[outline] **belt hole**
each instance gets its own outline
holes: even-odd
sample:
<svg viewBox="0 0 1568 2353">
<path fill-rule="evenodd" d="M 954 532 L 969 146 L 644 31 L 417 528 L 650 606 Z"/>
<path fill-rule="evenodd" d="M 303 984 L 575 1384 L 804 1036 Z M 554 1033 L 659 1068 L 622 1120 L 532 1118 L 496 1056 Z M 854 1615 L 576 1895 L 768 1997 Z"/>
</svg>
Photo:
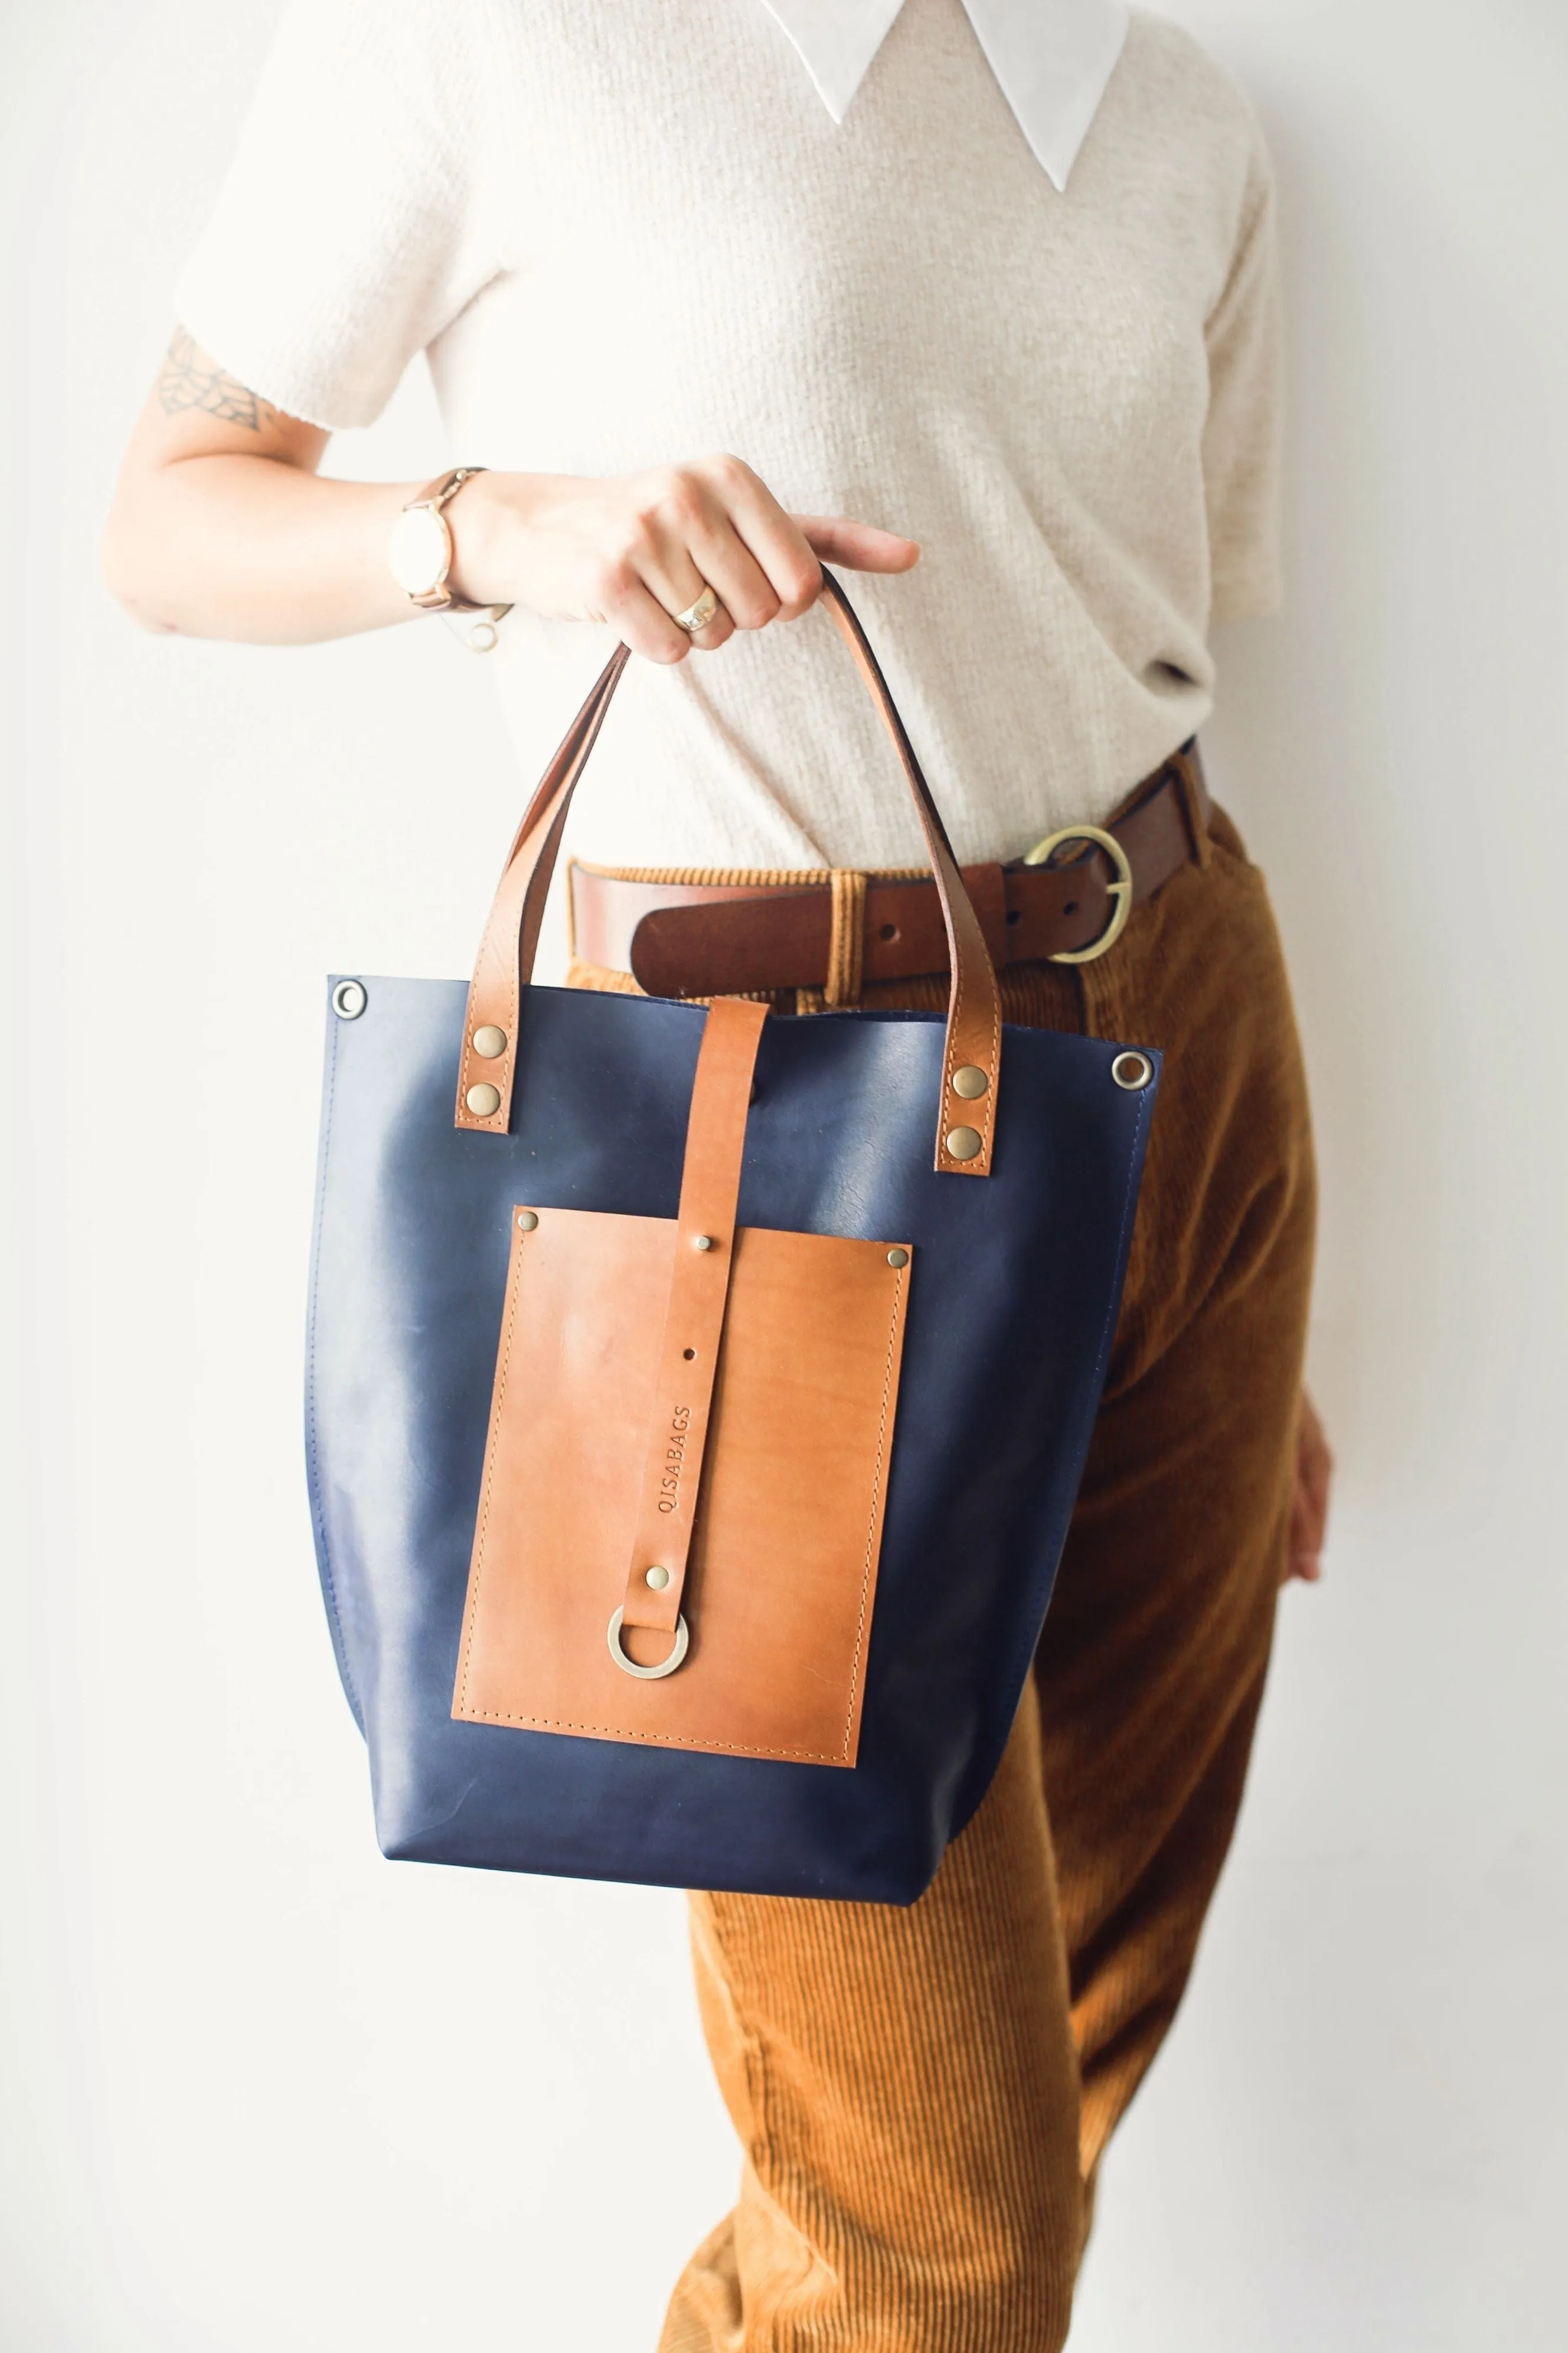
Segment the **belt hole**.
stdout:
<svg viewBox="0 0 1568 2353">
<path fill-rule="evenodd" d="M 1005 921 L 1008 925 L 1016 925 L 1021 919 L 1021 911 L 1016 909 L 1006 910 Z"/>
<path fill-rule="evenodd" d="M 885 942 L 896 941 L 900 935 L 899 926 L 892 923 L 884 923 L 879 928 L 879 937 Z"/>
<path fill-rule="evenodd" d="M 696 1354 L 695 1348 L 688 1346 L 683 1351 L 683 1358 L 687 1361 L 694 1360 Z"/>
<path fill-rule="evenodd" d="M 1063 911 L 1064 915 L 1070 916 L 1079 911 L 1079 902 L 1070 901 L 1065 903 Z"/>
</svg>

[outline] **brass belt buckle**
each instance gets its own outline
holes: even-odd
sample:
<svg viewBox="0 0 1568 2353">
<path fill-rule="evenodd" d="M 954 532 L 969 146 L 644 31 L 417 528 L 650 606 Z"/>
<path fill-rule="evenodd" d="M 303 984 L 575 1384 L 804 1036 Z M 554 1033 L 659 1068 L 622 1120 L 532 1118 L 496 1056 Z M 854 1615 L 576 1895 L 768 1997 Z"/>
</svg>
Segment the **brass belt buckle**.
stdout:
<svg viewBox="0 0 1568 2353">
<path fill-rule="evenodd" d="M 1086 964 L 1104 955 L 1117 942 L 1130 917 L 1132 906 L 1132 871 L 1123 847 L 1112 833 L 1093 825 L 1079 825 L 1065 828 L 1044 838 L 1025 854 L 1022 863 L 1029 868 L 1048 864 L 1055 850 L 1070 841 L 1092 842 L 1106 849 L 1116 871 L 1116 879 L 1106 886 L 1112 902 L 1111 918 L 1103 933 L 1087 946 L 1076 951 L 1064 951 L 1048 957 L 1049 961 L 1068 965 Z"/>
</svg>

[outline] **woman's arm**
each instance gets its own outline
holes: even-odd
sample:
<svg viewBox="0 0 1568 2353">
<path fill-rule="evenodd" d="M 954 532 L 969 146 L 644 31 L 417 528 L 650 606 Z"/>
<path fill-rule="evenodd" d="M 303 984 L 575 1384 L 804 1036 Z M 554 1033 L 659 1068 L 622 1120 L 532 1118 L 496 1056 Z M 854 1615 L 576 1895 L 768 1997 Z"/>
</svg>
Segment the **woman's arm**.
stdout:
<svg viewBox="0 0 1568 2353">
<path fill-rule="evenodd" d="M 114 595 L 149 629 L 268 643 L 308 643 L 386 626 L 416 612 L 388 571 L 387 544 L 396 516 L 422 485 L 323 481 L 316 472 L 330 435 L 275 410 L 178 331 L 127 451 L 104 543 L 104 571 Z M 752 629 L 804 613 L 816 597 L 820 557 L 854 569 L 900 573 L 919 560 L 914 543 L 849 518 L 790 516 L 744 463 L 726 455 L 613 479 L 486 473 L 464 484 L 445 510 L 454 543 L 453 588 L 478 604 L 518 604 L 547 615 L 606 622 L 637 652 L 667 663 L 721 645 L 737 627 Z M 668 617 L 695 602 L 706 582 L 718 592 L 722 610 L 694 639 Z"/>
</svg>

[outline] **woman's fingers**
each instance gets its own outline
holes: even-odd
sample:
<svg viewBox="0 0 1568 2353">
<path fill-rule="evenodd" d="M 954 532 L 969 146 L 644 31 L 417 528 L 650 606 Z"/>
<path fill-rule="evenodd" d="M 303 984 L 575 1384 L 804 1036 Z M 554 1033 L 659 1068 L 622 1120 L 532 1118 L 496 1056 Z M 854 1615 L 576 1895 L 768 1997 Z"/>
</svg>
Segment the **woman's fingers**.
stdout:
<svg viewBox="0 0 1568 2353">
<path fill-rule="evenodd" d="M 860 571 L 897 574 L 911 569 L 921 557 L 918 543 L 893 533 L 847 518 L 799 515 L 793 518 L 813 552 L 823 560 Z"/>
<path fill-rule="evenodd" d="M 699 562 L 683 539 L 668 537 L 650 550 L 640 562 L 640 574 L 650 594 L 667 614 L 673 616 L 689 610 L 699 603 L 708 586 L 719 596 L 719 607 L 711 620 L 697 632 L 677 628 L 688 644 L 705 651 L 717 650 L 733 633 L 734 624 L 721 581 Z"/>
<path fill-rule="evenodd" d="M 746 550 L 765 580 L 772 609 L 758 608 L 759 619 L 740 625 L 759 627 L 774 618 L 796 619 L 814 605 L 821 586 L 821 567 L 797 522 L 781 506 L 770 490 L 743 461 L 729 457 L 711 461 L 704 469 L 731 531 Z"/>
<path fill-rule="evenodd" d="M 1333 1461 L 1323 1428 L 1310 1397 L 1302 1390 L 1299 1409 L 1295 1483 L 1288 1543 L 1287 1576 L 1315 1583 L 1321 1577 L 1321 1556 L 1325 1541 Z"/>
<path fill-rule="evenodd" d="M 716 507 L 694 520 L 690 532 L 689 557 L 704 579 L 711 585 L 737 628 L 749 631 L 760 629 L 784 614 L 784 605 L 772 579 L 727 512 Z"/>
<path fill-rule="evenodd" d="M 753 631 L 807 608 L 820 586 L 820 568 L 798 530 L 758 479 L 738 460 L 722 458 L 655 478 L 647 484 L 627 554 L 654 597 L 671 616 L 689 608 L 710 586 L 720 600 L 721 612 L 690 639 L 702 650 L 717 649 L 736 628 Z"/>
<path fill-rule="evenodd" d="M 638 556 L 638 570 L 654 596 L 672 615 L 690 609 L 710 587 L 720 601 L 713 620 L 689 637 L 700 650 L 717 650 L 737 628 L 760 628 L 779 610 L 765 579 L 721 512 L 693 492 L 683 493 L 674 512 L 658 512 L 649 519 L 648 543 Z"/>
<path fill-rule="evenodd" d="M 678 627 L 662 597 L 654 593 L 637 569 L 626 561 L 606 566 L 587 617 L 609 623 L 632 651 L 666 666 L 680 662 L 689 651 L 693 641 L 690 634 Z"/>
<path fill-rule="evenodd" d="M 689 519 L 682 510 L 689 502 L 684 475 L 656 476 L 632 486 L 637 494 L 632 513 L 623 523 L 617 554 L 610 567 L 612 596 L 606 601 L 605 618 L 612 620 L 633 649 L 667 663 L 679 662 L 693 645 L 713 650 L 731 634 L 731 622 L 722 605 L 700 631 L 684 629 L 675 617 L 699 603 L 709 583 L 690 554 Z M 628 626 L 639 631 L 637 637 L 626 634 Z"/>
<path fill-rule="evenodd" d="M 691 648 L 716 650 L 737 628 L 752 631 L 806 612 L 821 592 L 823 558 L 859 570 L 895 573 L 909 569 L 920 557 L 916 543 L 848 517 L 791 516 L 750 467 L 727 455 L 612 481 L 577 481 L 563 478 L 517 478 L 514 492 L 531 578 L 516 586 L 512 598 L 544 611 L 586 613 L 612 623 L 633 650 L 665 664 L 678 663 Z M 721 607 L 701 631 L 685 632 L 674 618 L 696 604 L 710 587 Z M 482 522 L 484 501 L 476 501 L 475 522 Z"/>
</svg>

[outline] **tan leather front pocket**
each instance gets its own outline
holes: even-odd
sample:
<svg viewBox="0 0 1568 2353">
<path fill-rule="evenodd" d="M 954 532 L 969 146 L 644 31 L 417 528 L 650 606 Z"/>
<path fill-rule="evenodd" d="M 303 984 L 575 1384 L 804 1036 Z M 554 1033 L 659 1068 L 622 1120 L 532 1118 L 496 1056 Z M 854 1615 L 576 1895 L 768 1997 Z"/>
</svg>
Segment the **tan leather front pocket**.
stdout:
<svg viewBox="0 0 1568 2353">
<path fill-rule="evenodd" d="M 903 1246 L 754 1228 L 738 1231 L 683 1603 L 690 1645 L 679 1669 L 657 1682 L 630 1677 L 611 1656 L 608 1624 L 624 1596 L 648 1449 L 648 1427 L 678 1229 L 674 1221 L 546 1208 L 526 1230 L 513 1213 L 512 1250 L 453 1714 L 459 1718 L 566 1734 L 847 1767 L 855 1764 L 910 1273 Z"/>
</svg>

